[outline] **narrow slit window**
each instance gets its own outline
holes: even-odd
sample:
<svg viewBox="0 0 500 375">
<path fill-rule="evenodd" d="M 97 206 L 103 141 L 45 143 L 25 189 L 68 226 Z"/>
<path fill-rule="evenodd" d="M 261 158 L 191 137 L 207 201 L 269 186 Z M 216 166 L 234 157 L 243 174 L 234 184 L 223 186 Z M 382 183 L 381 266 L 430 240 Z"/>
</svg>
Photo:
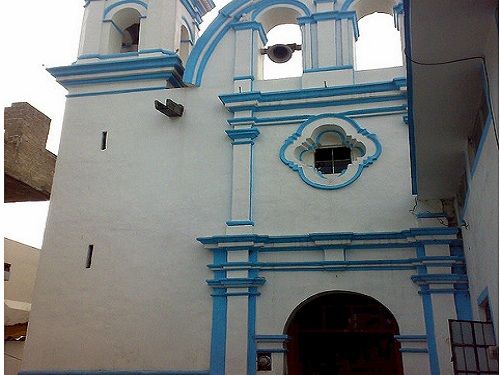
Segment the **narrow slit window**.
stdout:
<svg viewBox="0 0 500 375">
<path fill-rule="evenodd" d="M 334 147 L 332 148 L 319 148 L 316 150 L 314 155 L 315 159 L 315 167 L 320 173 L 325 174 L 338 174 L 343 172 L 347 169 L 348 165 L 352 163 L 351 149 L 348 147 Z"/>
<path fill-rule="evenodd" d="M 91 268 L 92 259 L 94 247 L 94 245 L 92 244 L 88 246 L 88 249 L 86 263 L 86 269 Z"/>
<path fill-rule="evenodd" d="M 107 141 L 108 133 L 107 131 L 103 131 L 102 133 L 101 144 L 101 150 L 106 150 L 107 148 Z"/>
</svg>

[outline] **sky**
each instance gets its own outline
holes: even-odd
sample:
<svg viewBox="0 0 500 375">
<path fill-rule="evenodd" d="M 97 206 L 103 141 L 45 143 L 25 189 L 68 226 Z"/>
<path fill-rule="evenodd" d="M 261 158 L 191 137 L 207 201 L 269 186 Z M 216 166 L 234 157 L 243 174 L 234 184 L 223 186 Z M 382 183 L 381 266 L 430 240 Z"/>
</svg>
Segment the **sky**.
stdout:
<svg viewBox="0 0 500 375">
<path fill-rule="evenodd" d="M 4 54 L 1 61 L 0 78 L 0 104 L 5 108 L 16 102 L 28 102 L 52 119 L 51 127 L 46 148 L 56 154 L 58 152 L 66 92 L 44 68 L 49 67 L 68 65 L 76 60 L 83 14 L 83 0 L 18 0 L 14 1 L 0 1 L 0 13 L 19 16 L 4 17 L 0 26 Z M 356 44 L 357 70 L 402 65 L 402 59 L 399 44 L 399 33 L 394 29 L 392 16 L 375 14 L 359 20 L 360 38 Z M 2 217 L 3 221 L 4 236 L 23 243 L 40 248 L 42 243 L 49 202 L 28 202 L 4 204 Z M 301 75 L 300 52 L 295 52 L 290 62 L 280 65 L 271 63 L 266 55 L 265 70 L 265 79 Z M 297 27 L 282 25 L 270 31 L 268 44 L 301 42 Z M 219 9 L 230 0 L 215 0 L 217 8 L 207 14 L 202 25 L 202 32 L 217 15 Z M 380 27 L 385 23 L 386 27 Z"/>
</svg>

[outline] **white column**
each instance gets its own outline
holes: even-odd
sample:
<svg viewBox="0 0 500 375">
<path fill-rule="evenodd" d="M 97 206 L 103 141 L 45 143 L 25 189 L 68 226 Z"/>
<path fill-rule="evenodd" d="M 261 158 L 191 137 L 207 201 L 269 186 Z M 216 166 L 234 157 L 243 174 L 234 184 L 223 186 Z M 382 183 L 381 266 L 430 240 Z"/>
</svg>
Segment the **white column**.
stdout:
<svg viewBox="0 0 500 375">
<path fill-rule="evenodd" d="M 339 47 L 341 51 L 341 61 L 339 61 L 339 65 L 348 66 L 346 65 L 354 66 L 354 53 L 355 37 L 353 25 L 352 20 L 345 18 L 337 21 L 339 23 L 339 27 L 341 30 L 340 40 L 341 39 Z"/>
<path fill-rule="evenodd" d="M 233 147 L 232 187 L 231 208 L 231 218 L 226 223 L 228 227 L 246 226 L 249 231 L 252 225 L 253 227 L 252 208 L 253 180 L 253 155 L 254 141 L 260 133 L 259 130 L 248 125 L 240 125 L 231 130 L 227 130 L 226 133 L 232 141 Z"/>
<path fill-rule="evenodd" d="M 95 54 L 99 53 L 101 40 L 101 30 L 103 26 L 102 18 L 104 7 L 107 3 L 103 1 L 91 1 L 85 8 L 80 38 L 80 42 L 78 56 L 82 55 Z"/>
<path fill-rule="evenodd" d="M 337 64 L 336 43 L 335 42 L 336 35 L 335 24 L 335 20 L 331 19 L 325 20 L 318 20 L 317 25 L 318 51 L 318 68 L 330 67 L 338 65 Z"/>
</svg>

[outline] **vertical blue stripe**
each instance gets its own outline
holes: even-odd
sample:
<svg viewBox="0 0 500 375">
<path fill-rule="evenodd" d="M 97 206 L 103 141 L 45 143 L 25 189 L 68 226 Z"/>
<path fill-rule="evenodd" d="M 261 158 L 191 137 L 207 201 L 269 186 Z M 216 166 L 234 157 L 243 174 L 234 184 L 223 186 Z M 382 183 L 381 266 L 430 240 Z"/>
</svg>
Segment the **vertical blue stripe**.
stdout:
<svg viewBox="0 0 500 375">
<path fill-rule="evenodd" d="M 227 323 L 227 305 L 226 288 L 216 288 L 213 290 L 212 327 L 210 363 L 210 375 L 225 375 L 225 361 L 226 345 Z M 214 252 L 214 264 L 219 264 L 227 262 L 227 254 L 224 250 L 216 249 Z M 214 279 L 222 279 L 226 277 L 226 271 L 214 271 Z"/>
<path fill-rule="evenodd" d="M 247 375 L 255 375 L 257 370 L 256 363 L 256 342 L 255 338 L 256 326 L 256 295 L 253 294 L 257 292 L 257 287 L 252 287 L 248 289 L 250 290 L 251 295 L 248 296 L 248 326 L 247 349 Z"/>
<path fill-rule="evenodd" d="M 249 164 L 250 172 L 250 178 L 249 185 L 250 183 L 249 190 L 249 213 L 248 215 L 249 219 L 247 220 L 253 221 L 252 217 L 253 195 L 253 178 L 254 174 L 253 170 L 254 166 L 253 160 L 254 156 L 254 144 L 250 144 L 250 166 Z"/>
<path fill-rule="evenodd" d="M 426 331 L 426 334 L 428 338 L 428 346 L 429 356 L 431 375 L 440 375 L 439 362 L 437 352 L 437 346 L 435 336 L 434 322 L 432 300 L 431 294 L 425 293 L 430 288 L 427 286 L 421 286 L 422 293 L 422 298 Z"/>
<path fill-rule="evenodd" d="M 440 375 L 439 362 L 437 352 L 437 347 L 435 335 L 434 320 L 433 313 L 432 298 L 430 293 L 428 293 L 429 287 L 430 286 L 424 285 L 421 288 L 422 303 L 423 303 L 424 320 L 426 331 L 428 347 L 429 359 L 431 375 Z M 416 247 L 416 257 L 419 258 L 425 257 L 425 250 L 424 246 L 420 245 Z M 417 266 L 417 270 L 419 275 L 427 274 L 427 266 Z"/>
<path fill-rule="evenodd" d="M 411 15 L 410 0 L 403 0 L 404 15 L 405 50 L 407 57 L 406 56 L 407 74 L 407 88 L 408 110 L 409 139 L 410 149 L 411 178 L 412 184 L 412 194 L 418 194 L 418 189 L 417 164 L 416 159 L 416 150 L 415 129 L 413 107 L 413 80 L 412 63 L 409 57 L 412 55 L 410 31 Z"/>
<path fill-rule="evenodd" d="M 454 284 L 454 301 L 457 319 L 462 320 L 473 320 L 472 308 L 471 306 L 470 295 L 468 289 L 468 284 Z M 464 255 L 463 244 L 454 243 L 450 245 L 450 256 L 456 256 L 463 257 Z M 452 274 L 466 275 L 466 269 L 465 265 L 452 265 L 451 270 Z"/>
<path fill-rule="evenodd" d="M 248 296 L 248 324 L 247 347 L 247 375 L 255 375 L 257 371 L 256 358 L 256 350 L 257 352 L 255 336 L 256 332 L 256 299 L 257 287 L 251 287 L 248 291 L 252 294 Z M 250 249 L 249 252 L 249 263 L 254 264 L 258 261 L 258 254 L 256 249 Z M 248 277 L 253 278 L 258 277 L 258 270 L 254 269 L 248 270 Z"/>
</svg>

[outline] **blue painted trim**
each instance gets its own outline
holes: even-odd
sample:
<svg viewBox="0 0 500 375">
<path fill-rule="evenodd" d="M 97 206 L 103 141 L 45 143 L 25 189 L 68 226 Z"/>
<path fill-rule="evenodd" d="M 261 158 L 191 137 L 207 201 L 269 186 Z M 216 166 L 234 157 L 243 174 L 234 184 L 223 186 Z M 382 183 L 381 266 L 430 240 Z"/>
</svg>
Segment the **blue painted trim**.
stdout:
<svg viewBox="0 0 500 375">
<path fill-rule="evenodd" d="M 148 5 L 144 2 L 139 0 L 121 0 L 105 8 L 103 18 L 105 19 L 112 9 L 113 9 L 119 6 L 127 4 L 137 4 L 141 6 L 145 9 L 147 10 L 148 9 Z"/>
<path fill-rule="evenodd" d="M 247 287 L 249 288 L 261 286 L 266 282 L 265 278 L 259 277 L 251 277 L 247 278 L 229 278 L 219 279 L 207 280 L 207 284 L 215 289 L 220 288 L 224 289 L 227 288 L 242 288 Z"/>
<path fill-rule="evenodd" d="M 353 120 L 347 117 L 333 114 L 324 114 L 312 117 L 306 121 L 299 127 L 295 133 L 288 137 L 280 149 L 279 155 L 282 162 L 294 171 L 298 173 L 301 179 L 307 184 L 315 188 L 326 190 L 336 190 L 348 186 L 359 178 L 364 168 L 368 167 L 376 161 L 382 152 L 382 147 L 376 135 L 368 132 L 367 130 L 362 128 Z M 306 127 L 317 121 L 325 118 L 340 119 L 348 122 L 356 129 L 357 133 L 362 135 L 374 143 L 376 150 L 374 154 L 364 157 L 362 163 L 358 165 L 358 168 L 354 176 L 349 179 L 349 180 L 339 184 L 330 185 L 322 184 L 312 181 L 306 176 L 303 170 L 303 166 L 298 164 L 293 161 L 287 159 L 285 154 L 288 147 L 292 146 L 298 138 L 302 136 L 302 133 Z"/>
<path fill-rule="evenodd" d="M 167 87 L 163 86 L 161 87 L 149 87 L 129 89 L 118 90 L 104 91 L 94 92 L 75 94 L 70 94 L 66 95 L 67 98 L 86 97 L 95 96 L 108 95 L 125 94 L 130 93 L 141 92 L 161 90 L 167 90 Z"/>
<path fill-rule="evenodd" d="M 359 94 L 374 93 L 378 93 L 390 91 L 399 91 L 401 85 L 406 85 L 406 81 L 401 82 L 401 79 L 395 79 L 391 81 L 372 83 L 330 87 L 324 88 L 325 87 L 316 88 L 293 90 L 278 91 L 272 92 L 262 92 L 258 91 L 218 95 L 224 105 L 238 103 L 242 103 L 252 101 L 256 101 L 260 103 L 266 103 L 278 101 L 323 98 L 330 98 L 334 96 Z M 399 97 L 406 99 L 404 95 L 398 94 Z"/>
<path fill-rule="evenodd" d="M 68 76 L 97 74 L 101 73 L 118 72 L 146 69 L 159 68 L 166 68 L 164 67 L 174 68 L 180 72 L 183 72 L 182 63 L 178 56 L 167 55 L 169 56 L 161 56 L 113 61 L 102 61 L 83 64 L 76 64 L 72 65 L 49 68 L 46 70 L 57 79 L 63 78 Z"/>
<path fill-rule="evenodd" d="M 313 251 L 336 250 L 342 249 L 351 250 L 361 249 L 366 250 L 374 250 L 382 249 L 386 250 L 395 249 L 402 249 L 413 248 L 420 245 L 448 245 L 454 240 L 448 240 L 444 239 L 442 240 L 423 240 L 401 243 L 375 243 L 353 244 L 312 245 L 305 247 L 289 245 L 291 246 L 269 247 L 264 247 L 259 250 L 261 252 L 278 252 L 301 251 Z M 227 249 L 227 251 L 236 251 L 247 250 L 247 247 L 243 246 L 239 246 L 232 244 L 231 246 L 223 247 Z"/>
<path fill-rule="evenodd" d="M 462 320 L 473 320 L 472 307 L 468 287 L 468 283 L 455 283 L 454 286 L 454 301 L 457 319 Z M 455 244 L 450 244 L 450 255 L 464 257 L 464 251 L 462 242 Z M 465 264 L 457 264 L 452 266 L 451 270 L 453 274 L 461 276 L 466 278 L 466 269 Z"/>
<path fill-rule="evenodd" d="M 402 353 L 428 353 L 428 350 L 425 348 L 401 348 L 398 350 Z"/>
<path fill-rule="evenodd" d="M 424 318 L 428 341 L 429 358 L 431 375 L 440 375 L 439 359 L 438 359 L 436 339 L 435 336 L 434 319 L 433 312 L 432 299 L 430 294 L 422 294 L 422 299 L 424 314 Z M 422 290 L 428 288 L 427 286 L 422 286 Z"/>
<path fill-rule="evenodd" d="M 212 374 L 207 370 L 195 370 L 191 371 L 177 370 L 25 370 L 18 373 L 20 375 L 207 375 Z"/>
<path fill-rule="evenodd" d="M 210 364 L 210 375 L 225 375 L 225 360 L 226 346 L 227 324 L 227 290 L 223 288 L 217 288 L 213 290 L 212 309 L 212 328 L 211 341 Z M 217 264 L 227 262 L 227 252 L 220 250 L 215 250 L 213 254 L 213 262 Z M 214 271 L 214 280 L 222 280 L 226 278 L 227 273 L 224 271 Z"/>
<path fill-rule="evenodd" d="M 193 5 L 189 0 L 180 0 L 181 3 L 185 8 L 188 12 L 192 18 L 198 25 L 202 23 L 203 22 L 202 18 L 203 14 L 199 12 L 198 8 L 194 6 Z"/>
<path fill-rule="evenodd" d="M 243 76 L 236 76 L 232 79 L 235 81 L 240 80 L 250 80 L 254 81 L 255 79 L 256 78 L 252 75 L 247 75 Z"/>
<path fill-rule="evenodd" d="M 442 212 L 433 213 L 431 212 L 418 212 L 420 213 L 416 213 L 415 215 L 417 219 L 430 218 L 445 218 L 447 217 L 446 213 Z"/>
<path fill-rule="evenodd" d="M 395 29 L 396 28 L 399 32 L 400 28 L 399 15 L 404 14 L 404 6 L 402 2 L 399 3 L 393 7 L 393 15 Z"/>
<path fill-rule="evenodd" d="M 311 15 L 311 11 L 303 2 L 296 0 L 267 0 L 262 2 L 253 8 L 255 8 L 252 15 L 252 20 L 256 20 L 260 13 L 266 9 L 272 6 L 277 5 L 289 5 L 294 6 L 298 8 L 302 11 L 304 15 L 309 16 Z"/>
<path fill-rule="evenodd" d="M 331 71 L 344 70 L 348 70 L 353 69 L 353 66 L 351 65 L 345 65 L 341 66 L 332 66 L 328 67 L 312 68 L 304 69 L 304 73 L 311 73 L 318 72 Z"/>
<path fill-rule="evenodd" d="M 233 129 L 227 130 L 225 131 L 229 138 L 230 138 L 234 141 L 238 140 L 249 139 L 253 140 L 259 136 L 260 132 L 257 128 L 246 128 L 244 129 Z"/>
<path fill-rule="evenodd" d="M 172 80 L 174 74 L 170 72 L 155 72 L 157 73 L 137 74 L 132 74 L 124 76 L 109 76 L 100 78 L 86 79 L 81 79 L 67 80 L 60 82 L 62 86 L 66 88 L 74 86 L 90 85 L 94 84 L 109 83 L 123 82 L 136 81 L 159 80 L 164 80 L 169 82 L 173 84 L 179 81 L 175 80 Z"/>
<path fill-rule="evenodd" d="M 390 82 L 386 82 L 369 84 L 362 84 L 342 86 L 273 92 L 251 92 L 235 93 L 220 95 L 219 99 L 227 106 L 229 111 L 234 112 L 251 110 L 255 112 L 284 110 L 291 109 L 306 108 L 329 107 L 339 105 L 347 105 L 365 103 L 374 103 L 386 101 L 406 101 L 406 95 L 400 92 L 399 88 L 402 84 L 398 78 Z M 345 95 L 389 92 L 399 91 L 397 94 L 391 93 L 382 96 L 332 100 L 332 96 Z M 293 100 L 295 102 L 291 104 L 284 103 L 289 100 Z M 317 99 L 314 101 L 305 101 L 304 99 Z M 264 105 L 261 103 L 274 103 L 270 105 Z M 319 101 L 323 97 L 326 101 Z M 297 102 L 300 100 L 304 100 L 304 102 Z"/>
<path fill-rule="evenodd" d="M 117 58 L 132 57 L 132 56 L 136 57 L 142 55 L 142 54 L 161 53 L 168 56 L 177 56 L 176 53 L 168 50 L 160 49 L 146 49 L 135 52 L 116 53 L 110 54 L 83 54 L 78 56 L 78 60 L 87 59 L 95 59 L 93 58 L 102 59 L 110 59 Z"/>
<path fill-rule="evenodd" d="M 274 126 L 296 124 L 300 124 L 314 115 L 308 114 L 302 115 L 285 116 L 269 117 L 264 117 L 260 118 L 254 117 L 228 119 L 227 121 L 232 126 L 243 123 L 244 124 L 250 124 L 256 126 Z M 407 109 L 406 105 L 399 105 L 401 106 L 383 107 L 371 108 L 334 113 L 338 115 L 350 117 L 373 116 L 378 116 L 397 113 L 405 112 Z"/>
<path fill-rule="evenodd" d="M 233 140 L 232 145 L 247 145 L 245 144 L 254 145 L 255 143 L 255 142 L 251 140 L 244 140 L 240 141 L 234 141 Z"/>
<path fill-rule="evenodd" d="M 453 295 L 457 292 L 455 291 L 457 290 L 448 288 L 436 289 L 428 288 L 430 289 L 418 291 L 419 296 L 420 295 L 427 294 L 453 294 Z"/>
<path fill-rule="evenodd" d="M 439 361 L 437 351 L 437 346 L 435 334 L 434 319 L 433 312 L 432 299 L 431 295 L 427 293 L 423 293 L 421 296 L 422 300 L 426 333 L 428 346 L 430 371 L 431 375 L 440 375 Z M 416 254 L 417 258 L 424 258 L 426 255 L 424 246 L 418 246 L 416 249 Z M 427 269 L 425 265 L 417 267 L 418 276 L 425 277 L 427 274 Z M 421 292 L 425 292 L 429 289 L 429 285 L 421 285 L 420 288 Z"/>
<path fill-rule="evenodd" d="M 231 220 L 226 222 L 226 225 L 231 226 L 249 225 L 254 226 L 255 224 L 256 223 L 250 220 Z"/>
<path fill-rule="evenodd" d="M 301 2 L 294 0 L 268 0 L 264 2 L 255 3 L 244 0 L 234 0 L 219 11 L 219 15 L 210 25 L 195 45 L 190 55 L 186 64 L 186 72 L 184 76 L 185 82 L 193 85 L 200 86 L 207 63 L 218 44 L 229 30 L 231 30 L 233 21 L 239 19 L 243 14 L 248 13 L 263 6 L 267 7 L 276 4 L 294 4 L 300 7 L 305 7 Z M 307 15 L 311 14 L 307 7 L 308 14 Z"/>
<path fill-rule="evenodd" d="M 253 202 L 254 180 L 254 145 L 253 142 L 250 148 L 250 163 L 249 167 L 250 171 L 249 192 L 249 212 L 248 214 L 249 220 L 253 221 Z"/>
<path fill-rule="evenodd" d="M 265 46 L 268 42 L 268 38 L 267 40 L 266 32 L 263 27 L 261 23 L 253 21 L 250 21 L 246 22 L 237 22 L 232 24 L 232 29 L 237 30 L 255 30 L 257 31 L 262 42 Z"/>
<path fill-rule="evenodd" d="M 424 285 L 434 283 L 468 283 L 467 275 L 449 274 L 420 274 L 411 276 L 411 280 L 418 285 Z"/>
<path fill-rule="evenodd" d="M 427 336 L 425 335 L 395 335 L 394 337 L 397 341 L 402 342 L 426 342 L 427 340 Z"/>
<path fill-rule="evenodd" d="M 190 36 L 190 40 L 193 45 L 196 39 L 195 34 L 191 27 L 189 20 L 184 16 L 181 17 L 181 18 L 184 22 Z"/>
<path fill-rule="evenodd" d="M 314 13 L 309 16 L 299 17 L 298 20 L 299 25 L 310 24 L 314 24 L 318 22 L 331 20 L 335 20 L 350 19 L 353 25 L 353 29 L 355 40 L 359 39 L 359 31 L 357 19 L 356 12 L 352 11 L 329 11 L 325 12 Z"/>
<path fill-rule="evenodd" d="M 449 236 L 458 234 L 459 229 L 455 227 L 431 227 L 429 228 L 414 228 L 407 230 L 396 232 L 374 232 L 360 233 L 348 232 L 326 233 L 314 233 L 302 235 L 294 235 L 272 236 L 252 234 L 203 237 L 196 238 L 198 241 L 205 245 L 222 243 L 251 242 L 268 244 L 277 243 L 288 243 L 326 241 L 337 240 L 361 241 L 365 240 L 402 239 L 412 238 L 416 236 L 436 236 L 438 235 Z M 461 243 L 461 240 L 453 239 L 446 239 L 444 243 L 449 243 L 454 242 Z M 403 243 L 399 244 L 395 243 L 397 247 L 405 247 Z M 415 244 L 424 241 L 417 241 L 410 247 L 415 247 Z M 369 244 L 370 247 L 378 244 Z"/>
<path fill-rule="evenodd" d="M 336 100 L 326 99 L 323 101 L 306 101 L 287 104 L 282 102 L 271 105 L 261 105 L 253 103 L 245 105 L 231 107 L 227 109 L 234 113 L 243 111 L 264 112 L 283 111 L 297 109 L 301 109 L 320 108 L 340 106 L 355 105 L 370 103 L 375 103 L 395 101 L 405 101 L 406 99 L 402 93 L 401 95 L 389 95 L 374 97 L 365 97 L 346 99 L 342 99 Z"/>
<path fill-rule="evenodd" d="M 486 287 L 480 294 L 477 299 L 477 305 L 479 306 L 486 302 L 489 298 L 489 296 L 488 287 Z"/>
<path fill-rule="evenodd" d="M 258 292 L 227 292 L 221 295 L 228 297 L 234 297 L 249 296 L 253 295 L 258 296 L 261 294 Z M 216 294 L 211 294 L 211 296 L 219 296 Z"/>
<path fill-rule="evenodd" d="M 255 338 L 257 342 L 284 342 L 290 340 L 289 336 L 287 335 L 255 335 Z"/>
<path fill-rule="evenodd" d="M 324 267 L 328 266 L 377 265 L 410 265 L 414 269 L 418 265 L 424 265 L 428 267 L 449 267 L 457 262 L 464 263 L 464 258 L 457 259 L 447 256 L 449 257 L 428 257 L 397 259 L 382 259 L 360 260 L 330 261 L 311 261 L 289 262 L 233 262 L 208 265 L 209 268 L 214 269 L 221 269 L 228 267 L 232 270 L 243 270 L 265 268 L 294 267 Z M 451 274 L 439 274 L 439 276 L 449 276 L 451 277 L 455 275 Z M 436 260 L 443 262 L 427 264 L 428 262 Z M 454 292 L 454 289 L 448 289 L 453 292 Z M 415 281 L 412 276 L 412 281 Z M 453 282 L 454 278 L 450 281 Z M 418 275 L 422 276 L 426 275 Z"/>
<path fill-rule="evenodd" d="M 255 338 L 256 324 L 256 296 L 251 294 L 248 298 L 248 310 L 247 317 L 248 321 L 247 344 L 247 374 L 256 374 L 257 370 L 257 360 L 256 355 L 257 351 Z M 254 288 L 249 288 L 252 290 L 256 290 L 255 286 Z"/>
<path fill-rule="evenodd" d="M 288 352 L 287 349 L 281 348 L 259 348 L 258 350 L 257 348 L 257 353 L 286 353 Z M 255 372 L 253 373 L 248 373 L 251 374 L 255 374 Z"/>
<path fill-rule="evenodd" d="M 413 97 L 413 70 L 412 63 L 409 56 L 412 56 L 411 33 L 411 27 L 410 23 L 411 19 L 411 9 L 409 0 L 403 0 L 404 13 L 405 15 L 404 22 L 406 58 L 407 76 L 407 89 L 408 111 L 409 140 L 410 150 L 411 182 L 412 180 L 412 195 L 418 195 L 418 184 L 417 161 L 416 149 L 415 128 L 414 120 Z"/>
</svg>

